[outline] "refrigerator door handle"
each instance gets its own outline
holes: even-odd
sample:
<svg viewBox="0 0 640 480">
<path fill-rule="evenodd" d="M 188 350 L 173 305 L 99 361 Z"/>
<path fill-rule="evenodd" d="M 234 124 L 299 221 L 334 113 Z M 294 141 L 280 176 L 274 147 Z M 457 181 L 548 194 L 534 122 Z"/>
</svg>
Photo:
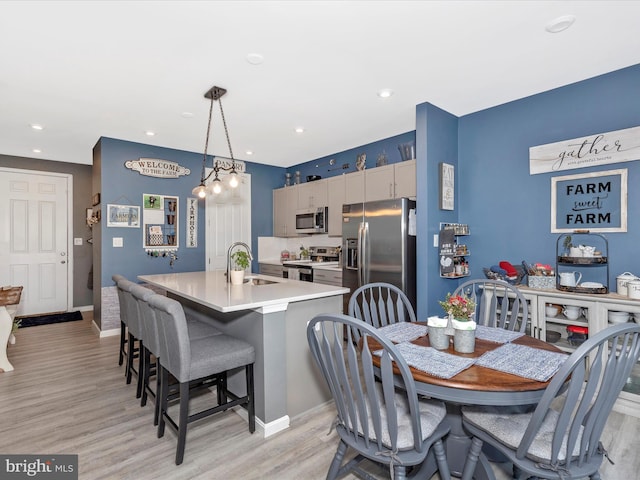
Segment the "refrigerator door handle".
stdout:
<svg viewBox="0 0 640 480">
<path fill-rule="evenodd" d="M 358 229 L 357 249 L 358 265 L 357 263 L 358 275 L 358 287 L 363 286 L 363 264 L 364 260 L 363 251 L 363 240 L 364 222 L 361 222 Z"/>
<path fill-rule="evenodd" d="M 363 222 L 360 227 L 359 238 L 359 281 L 361 286 L 369 283 L 369 264 L 368 251 L 369 235 L 368 222 Z"/>
</svg>

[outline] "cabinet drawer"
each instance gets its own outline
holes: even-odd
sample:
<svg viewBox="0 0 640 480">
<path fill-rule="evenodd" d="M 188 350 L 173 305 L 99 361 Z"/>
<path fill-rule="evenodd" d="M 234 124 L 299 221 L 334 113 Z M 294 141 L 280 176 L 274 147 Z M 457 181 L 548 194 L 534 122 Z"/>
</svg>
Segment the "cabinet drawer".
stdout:
<svg viewBox="0 0 640 480">
<path fill-rule="evenodd" d="M 278 277 L 283 277 L 283 267 L 278 265 L 266 264 L 259 264 L 259 270 L 260 274 Z"/>
<path fill-rule="evenodd" d="M 313 275 L 313 279 L 314 283 L 318 283 L 337 286 L 342 286 L 342 272 L 337 272 L 325 270 L 318 269 L 314 269 Z"/>
</svg>

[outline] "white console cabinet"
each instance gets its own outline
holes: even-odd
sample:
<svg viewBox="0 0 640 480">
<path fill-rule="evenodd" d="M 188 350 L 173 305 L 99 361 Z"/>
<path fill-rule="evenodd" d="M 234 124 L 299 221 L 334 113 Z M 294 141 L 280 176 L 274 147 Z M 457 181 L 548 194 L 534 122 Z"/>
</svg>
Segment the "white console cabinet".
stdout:
<svg viewBox="0 0 640 480">
<path fill-rule="evenodd" d="M 554 331 L 560 333 L 560 338 L 553 344 L 564 351 L 571 352 L 577 348 L 581 342 L 580 334 L 571 336 L 567 327 L 579 331 L 586 326 L 589 336 L 610 326 L 609 317 L 609 312 L 629 312 L 629 321 L 640 323 L 640 300 L 632 299 L 615 293 L 601 294 L 590 294 L 567 292 L 554 289 L 535 289 L 518 284 L 518 289 L 522 292 L 529 304 L 529 323 L 527 329 L 527 333 L 542 340 L 551 341 L 549 332 Z M 634 368 L 614 407 L 615 410 L 622 413 L 640 417 L 640 362 Z M 550 305 L 573 306 L 575 311 L 579 311 L 577 318 L 568 318 L 562 311 L 555 315 L 548 315 L 546 307 Z"/>
</svg>

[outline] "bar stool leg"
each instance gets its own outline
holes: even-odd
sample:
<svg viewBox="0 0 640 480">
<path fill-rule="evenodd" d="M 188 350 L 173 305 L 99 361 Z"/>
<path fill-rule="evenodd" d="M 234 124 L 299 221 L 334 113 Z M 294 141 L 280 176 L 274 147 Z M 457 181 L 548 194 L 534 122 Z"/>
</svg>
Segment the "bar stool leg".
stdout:
<svg viewBox="0 0 640 480">
<path fill-rule="evenodd" d="M 180 406 L 179 416 L 178 435 L 178 439 L 175 464 L 179 465 L 183 462 L 188 422 L 189 396 L 189 382 L 180 382 L 180 401 L 179 399 Z"/>
</svg>

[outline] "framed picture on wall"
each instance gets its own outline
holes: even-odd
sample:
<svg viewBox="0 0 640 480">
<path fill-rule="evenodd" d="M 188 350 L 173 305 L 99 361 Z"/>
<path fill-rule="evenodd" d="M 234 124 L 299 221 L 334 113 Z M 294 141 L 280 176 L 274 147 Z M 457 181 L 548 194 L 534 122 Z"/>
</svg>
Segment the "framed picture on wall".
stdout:
<svg viewBox="0 0 640 480">
<path fill-rule="evenodd" d="M 627 169 L 614 170 L 556 177 L 551 177 L 551 233 L 566 233 L 578 230 L 588 230 L 594 232 L 627 232 Z"/>
<path fill-rule="evenodd" d="M 454 210 L 455 186 L 454 179 L 454 165 L 443 163 L 439 163 L 439 208 L 442 210 Z"/>
<path fill-rule="evenodd" d="M 138 206 L 107 204 L 107 227 L 121 227 L 140 228 L 140 207 Z"/>
</svg>

